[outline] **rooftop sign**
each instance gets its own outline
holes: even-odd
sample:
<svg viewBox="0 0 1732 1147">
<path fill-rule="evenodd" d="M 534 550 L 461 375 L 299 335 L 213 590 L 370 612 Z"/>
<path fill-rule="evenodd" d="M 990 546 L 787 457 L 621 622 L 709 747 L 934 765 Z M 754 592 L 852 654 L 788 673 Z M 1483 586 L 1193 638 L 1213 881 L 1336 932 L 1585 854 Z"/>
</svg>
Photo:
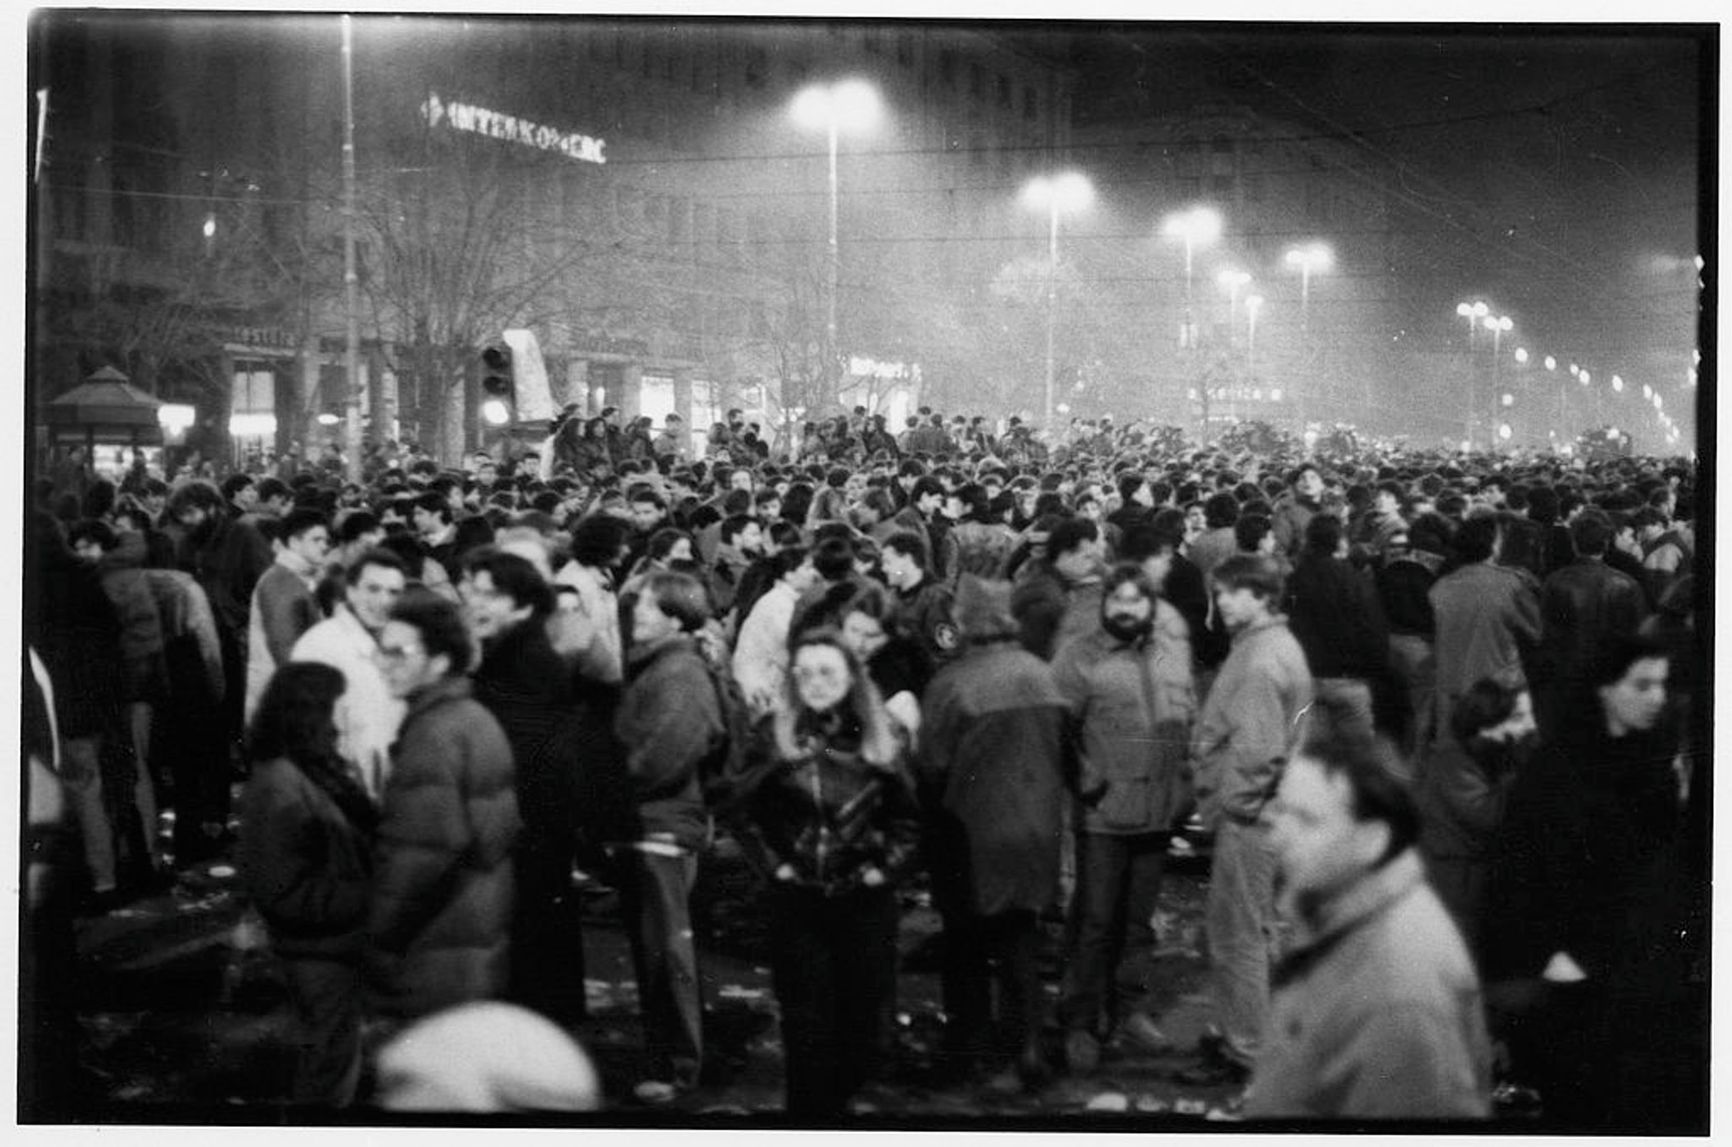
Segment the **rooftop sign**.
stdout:
<svg viewBox="0 0 1732 1147">
<path fill-rule="evenodd" d="M 484 135 L 541 150 L 563 154 L 575 160 L 600 164 L 607 162 L 603 153 L 605 140 L 540 124 L 515 116 L 470 104 L 444 101 L 435 93 L 430 93 L 420 108 L 430 127 L 446 126 L 450 129 Z"/>
</svg>

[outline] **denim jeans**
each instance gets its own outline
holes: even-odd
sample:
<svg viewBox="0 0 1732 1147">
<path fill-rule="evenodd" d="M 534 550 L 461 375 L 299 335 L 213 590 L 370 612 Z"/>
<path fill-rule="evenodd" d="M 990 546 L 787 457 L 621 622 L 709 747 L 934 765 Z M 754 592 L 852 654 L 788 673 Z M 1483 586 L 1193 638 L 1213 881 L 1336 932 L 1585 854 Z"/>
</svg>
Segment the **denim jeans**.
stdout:
<svg viewBox="0 0 1732 1147">
<path fill-rule="evenodd" d="M 689 907 L 690 892 L 696 876 L 697 858 L 693 855 L 668 856 L 634 851 L 624 865 L 621 893 L 625 919 L 629 922 L 631 947 L 652 1078 L 695 1085 L 703 1053 L 701 987 Z"/>
<path fill-rule="evenodd" d="M 1255 1060 L 1269 1012 L 1270 971 L 1277 953 L 1278 931 L 1273 901 L 1275 862 L 1264 823 L 1248 825 L 1226 818 L 1217 831 L 1205 911 L 1205 924 L 1210 956 L 1210 972 L 1217 1011 L 1217 1023 L 1225 1039 L 1226 1053 L 1248 1065 Z"/>
<path fill-rule="evenodd" d="M 1115 972 L 1128 945 L 1144 950 L 1154 947 L 1150 921 L 1156 907 L 1171 835 L 1163 832 L 1131 834 L 1077 833 L 1078 883 L 1072 906 L 1070 938 L 1059 1007 L 1060 1017 L 1066 1027 L 1100 1034 L 1121 1019 Z"/>
</svg>

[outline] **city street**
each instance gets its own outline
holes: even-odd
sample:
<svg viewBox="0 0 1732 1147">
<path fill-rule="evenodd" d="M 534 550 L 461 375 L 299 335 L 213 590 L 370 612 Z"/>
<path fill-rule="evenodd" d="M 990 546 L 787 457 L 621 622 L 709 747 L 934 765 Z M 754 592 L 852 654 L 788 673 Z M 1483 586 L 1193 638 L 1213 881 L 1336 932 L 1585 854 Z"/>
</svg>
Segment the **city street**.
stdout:
<svg viewBox="0 0 1732 1147">
<path fill-rule="evenodd" d="M 222 860 L 193 869 L 172 892 L 78 922 L 79 1057 L 86 1109 L 94 1122 L 180 1122 L 182 1113 L 199 1112 L 198 1121 L 276 1122 L 287 1078 L 290 1013 L 279 973 L 246 912 L 232 866 Z M 1127 961 L 1121 973 L 1182 1052 L 1162 1057 L 1110 1046 L 1092 1078 L 1059 1077 L 1036 1095 L 1007 1094 L 942 1080 L 937 1045 L 942 1026 L 936 970 L 938 919 L 919 892 L 905 898 L 896 1064 L 890 1076 L 855 1103 L 861 1119 L 948 1125 L 957 1120 L 1024 1121 L 1060 1117 L 1112 1121 L 1117 1117 L 1201 1120 L 1226 1097 L 1224 1089 L 1181 1088 L 1168 1075 L 1188 1063 L 1208 1010 L 1199 940 L 1203 882 L 1199 863 L 1179 861 L 1163 893 L 1156 952 Z M 604 1119 L 629 1124 L 779 1116 L 781 1104 L 781 1051 L 760 921 L 751 915 L 744 869 L 722 859 L 698 889 L 709 919 L 703 956 L 713 1079 L 668 1107 L 647 1107 L 630 1098 L 642 1051 L 629 954 L 612 893 L 591 894 L 586 902 L 589 1019 L 574 1033 L 595 1059 L 609 1097 Z M 1059 926 L 1049 923 L 1043 961 L 1048 995 L 1054 995 Z"/>
</svg>

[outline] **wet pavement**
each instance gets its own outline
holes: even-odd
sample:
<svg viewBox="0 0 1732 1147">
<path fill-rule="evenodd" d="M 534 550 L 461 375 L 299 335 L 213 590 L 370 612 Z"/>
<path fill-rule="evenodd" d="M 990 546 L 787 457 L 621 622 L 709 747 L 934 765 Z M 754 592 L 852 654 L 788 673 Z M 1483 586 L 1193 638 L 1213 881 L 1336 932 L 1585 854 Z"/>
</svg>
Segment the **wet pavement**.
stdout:
<svg viewBox="0 0 1732 1147">
<path fill-rule="evenodd" d="M 283 1106 L 293 1058 L 286 1045 L 291 1019 L 286 988 L 257 921 L 247 910 L 232 865 L 221 860 L 188 870 L 173 890 L 107 913 L 79 918 L 77 928 L 78 1119 L 96 1122 L 296 1122 L 302 1117 Z M 1174 1071 L 1197 1062 L 1194 1050 L 1209 1017 L 1200 929 L 1204 881 L 1201 859 L 1177 859 L 1163 889 L 1154 950 L 1129 955 L 1119 981 L 1179 1050 L 1160 1055 L 1108 1043 L 1095 1070 L 1083 1079 L 1058 1072 L 1050 1083 L 1032 1092 L 946 1078 L 937 970 L 939 919 L 918 890 L 904 895 L 895 1055 L 883 1078 L 856 1098 L 854 1121 L 863 1126 L 1010 1127 L 1025 1125 L 1190 1123 L 1221 1118 L 1233 1089 L 1185 1087 L 1171 1079 Z M 588 1018 L 570 1030 L 598 1064 L 608 1104 L 602 1114 L 573 1122 L 670 1125 L 774 1122 L 781 1109 L 782 1056 L 763 925 L 751 908 L 752 882 L 743 867 L 723 856 L 710 862 L 694 898 L 706 1003 L 706 1038 L 713 1060 L 700 1087 L 668 1104 L 647 1107 L 631 1096 L 643 1073 L 643 1052 L 628 945 L 619 923 L 617 897 L 593 885 L 585 889 Z M 1042 979 L 1050 1000 L 1056 999 L 1060 925 L 1046 924 Z M 1049 1061 L 1062 1066 L 1061 1032 L 1049 1030 Z"/>
</svg>

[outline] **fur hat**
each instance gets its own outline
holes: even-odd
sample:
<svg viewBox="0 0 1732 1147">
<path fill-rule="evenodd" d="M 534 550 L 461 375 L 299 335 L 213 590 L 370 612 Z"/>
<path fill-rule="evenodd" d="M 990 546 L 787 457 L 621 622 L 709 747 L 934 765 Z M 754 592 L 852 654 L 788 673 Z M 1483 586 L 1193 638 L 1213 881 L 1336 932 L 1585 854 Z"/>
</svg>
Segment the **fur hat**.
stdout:
<svg viewBox="0 0 1732 1147">
<path fill-rule="evenodd" d="M 954 601 L 955 620 L 964 638 L 975 643 L 1020 635 L 1020 627 L 1011 610 L 1011 582 L 994 579 L 984 579 L 971 574 L 965 574 L 960 578 Z"/>
</svg>

